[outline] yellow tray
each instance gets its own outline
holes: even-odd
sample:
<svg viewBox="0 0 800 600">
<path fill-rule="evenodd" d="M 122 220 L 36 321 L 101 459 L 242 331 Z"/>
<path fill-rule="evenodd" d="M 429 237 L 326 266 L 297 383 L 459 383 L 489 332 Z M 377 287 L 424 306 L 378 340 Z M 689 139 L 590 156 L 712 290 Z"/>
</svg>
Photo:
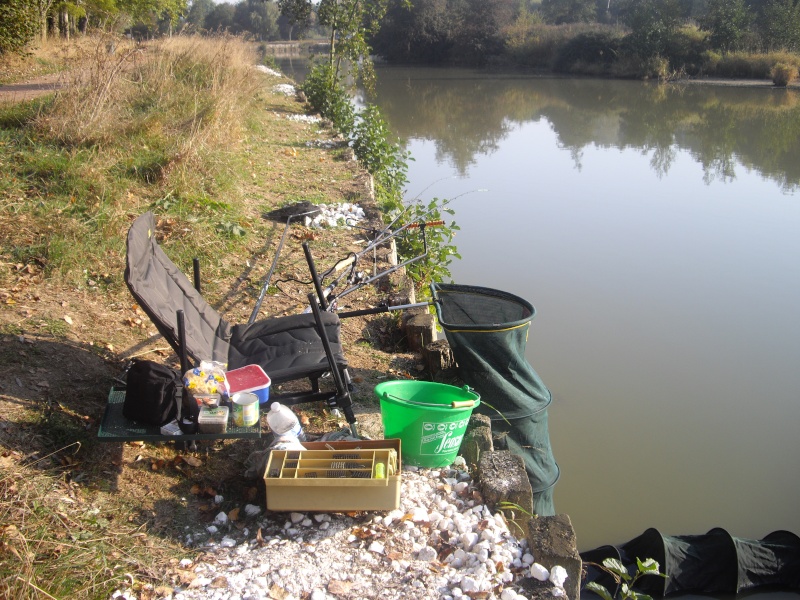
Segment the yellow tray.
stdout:
<svg viewBox="0 0 800 600">
<path fill-rule="evenodd" d="M 363 510 L 392 510 L 399 507 L 401 479 L 400 468 L 400 439 L 341 442 L 303 442 L 304 450 L 272 450 L 264 475 L 267 509 L 277 511 L 345 512 Z"/>
</svg>

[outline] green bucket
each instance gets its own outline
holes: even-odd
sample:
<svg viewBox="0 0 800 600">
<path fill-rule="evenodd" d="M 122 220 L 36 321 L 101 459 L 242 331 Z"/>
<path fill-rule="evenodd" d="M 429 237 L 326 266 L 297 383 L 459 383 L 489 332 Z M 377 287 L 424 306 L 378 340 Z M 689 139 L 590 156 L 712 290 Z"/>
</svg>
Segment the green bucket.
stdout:
<svg viewBox="0 0 800 600">
<path fill-rule="evenodd" d="M 382 421 L 385 439 L 400 438 L 403 455 L 402 459 L 405 464 L 432 468 L 448 466 L 453 462 L 457 455 L 473 409 L 480 404 L 480 396 L 466 386 L 462 388 L 450 385 L 432 382 L 401 380 L 379 383 L 374 390 L 380 401 Z"/>
</svg>

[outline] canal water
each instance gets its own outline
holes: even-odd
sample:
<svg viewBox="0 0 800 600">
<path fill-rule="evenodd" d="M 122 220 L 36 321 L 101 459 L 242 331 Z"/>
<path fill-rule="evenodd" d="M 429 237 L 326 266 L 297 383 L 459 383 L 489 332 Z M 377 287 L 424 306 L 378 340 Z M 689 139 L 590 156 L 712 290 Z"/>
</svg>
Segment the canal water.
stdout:
<svg viewBox="0 0 800 600">
<path fill-rule="evenodd" d="M 537 310 L 528 343 L 528 358 L 555 396 L 549 411 L 550 438 L 562 475 L 555 489 L 555 510 L 571 516 L 580 550 L 627 541 L 653 526 L 668 535 L 699 534 L 721 526 L 737 537 L 756 539 L 781 528 L 800 534 L 800 434 L 800 95 L 797 91 L 583 79 L 559 79 L 452 69 L 380 67 L 375 101 L 411 154 L 408 197 L 450 199 L 460 230 L 455 240 L 462 259 L 451 265 L 452 281 L 510 291 L 532 302 Z M 280 67 L 301 80 L 302 63 Z"/>
</svg>

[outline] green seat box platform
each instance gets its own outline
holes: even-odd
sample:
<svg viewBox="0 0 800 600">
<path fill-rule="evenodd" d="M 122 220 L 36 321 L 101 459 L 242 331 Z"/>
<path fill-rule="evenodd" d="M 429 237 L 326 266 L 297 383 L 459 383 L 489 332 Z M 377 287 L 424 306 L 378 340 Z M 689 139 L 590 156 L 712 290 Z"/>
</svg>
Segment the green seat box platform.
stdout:
<svg viewBox="0 0 800 600">
<path fill-rule="evenodd" d="M 236 426 L 231 415 L 228 420 L 226 433 L 208 433 L 169 435 L 162 435 L 159 426 L 136 423 L 126 418 L 122 413 L 125 396 L 125 389 L 114 386 L 110 391 L 105 412 L 102 419 L 98 433 L 98 440 L 103 441 L 137 441 L 156 442 L 248 438 L 261 438 L 261 432 L 260 421 L 251 427 Z"/>
</svg>

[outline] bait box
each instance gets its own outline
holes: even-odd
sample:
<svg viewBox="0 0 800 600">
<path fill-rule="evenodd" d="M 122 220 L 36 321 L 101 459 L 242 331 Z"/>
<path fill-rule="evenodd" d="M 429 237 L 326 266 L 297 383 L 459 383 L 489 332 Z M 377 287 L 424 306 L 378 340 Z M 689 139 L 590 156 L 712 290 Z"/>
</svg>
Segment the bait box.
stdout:
<svg viewBox="0 0 800 600">
<path fill-rule="evenodd" d="M 399 439 L 330 442 L 302 442 L 303 450 L 272 450 L 264 475 L 267 509 L 272 511 L 321 512 L 343 512 L 367 510 L 387 511 L 399 508 L 401 483 L 401 443 Z"/>
<path fill-rule="evenodd" d="M 268 402 L 271 381 L 269 377 L 259 365 L 253 364 L 226 372 L 225 376 L 228 384 L 229 394 L 231 397 L 236 393 L 251 392 L 255 394 L 259 397 L 259 405 Z"/>
<path fill-rule="evenodd" d="M 200 433 L 226 433 L 229 411 L 227 406 L 213 407 L 215 408 L 205 407 L 201 407 L 198 417 L 198 429 Z"/>
</svg>

